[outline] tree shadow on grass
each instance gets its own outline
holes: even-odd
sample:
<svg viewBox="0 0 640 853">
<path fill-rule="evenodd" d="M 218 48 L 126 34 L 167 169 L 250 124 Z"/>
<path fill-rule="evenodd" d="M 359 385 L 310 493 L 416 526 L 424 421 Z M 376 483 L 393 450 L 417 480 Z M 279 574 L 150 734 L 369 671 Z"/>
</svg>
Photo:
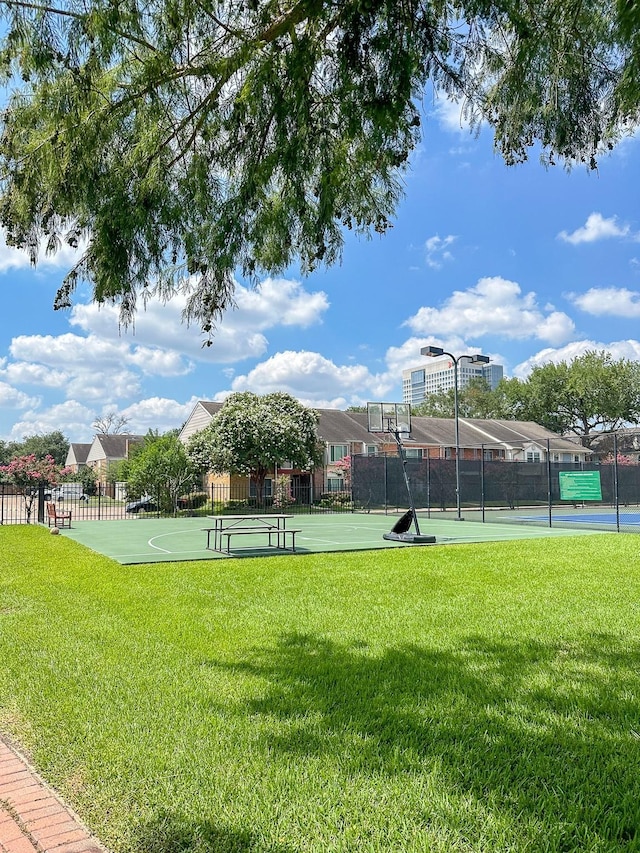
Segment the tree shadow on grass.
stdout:
<svg viewBox="0 0 640 853">
<path fill-rule="evenodd" d="M 248 830 L 239 830 L 215 824 L 211 821 L 194 822 L 174 814 L 159 815 L 153 822 L 139 827 L 136 833 L 136 848 L 147 853 L 258 853 L 295 853 L 295 849 L 287 845 L 264 843 L 258 835 Z"/>
<path fill-rule="evenodd" d="M 366 646 L 345 646 L 314 635 L 292 634 L 282 637 L 277 647 L 255 650 L 247 660 L 234 663 L 210 661 L 206 665 L 253 675 L 269 684 L 261 698 L 236 706 L 237 714 L 263 717 L 265 747 L 295 759 L 336 754 L 342 772 L 374 776 L 429 773 L 436 766 L 442 782 L 455 796 L 470 797 L 505 815 L 513 825 L 528 824 L 532 850 L 640 850 L 640 646 L 621 650 L 619 639 L 608 634 L 564 642 L 494 641 L 470 636 L 454 650 L 440 650 L 411 645 L 392 648 L 377 656 L 367 653 Z M 482 830 L 469 826 L 469 836 Z"/>
</svg>

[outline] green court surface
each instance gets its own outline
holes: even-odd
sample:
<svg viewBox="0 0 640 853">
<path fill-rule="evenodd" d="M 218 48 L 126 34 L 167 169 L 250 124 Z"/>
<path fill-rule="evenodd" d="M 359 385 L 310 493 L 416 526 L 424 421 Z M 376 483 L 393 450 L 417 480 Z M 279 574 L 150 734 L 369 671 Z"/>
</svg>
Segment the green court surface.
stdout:
<svg viewBox="0 0 640 853">
<path fill-rule="evenodd" d="M 597 535 L 597 531 L 541 527 L 521 524 L 504 524 L 469 522 L 450 519 L 419 519 L 420 533 L 437 537 L 433 545 L 412 545 L 384 540 L 383 534 L 390 531 L 399 516 L 378 514 L 317 515 L 301 515 L 291 519 L 286 526 L 299 530 L 296 540 L 296 554 L 406 547 L 436 547 L 449 544 L 584 535 Z M 59 533 L 123 564 L 225 559 L 228 555 L 206 549 L 207 535 L 204 529 L 212 523 L 205 518 L 134 519 L 74 522 L 72 529 L 64 529 Z M 259 556 L 292 553 L 267 547 L 267 537 L 237 537 L 238 548 L 233 545 L 230 556 Z"/>
</svg>

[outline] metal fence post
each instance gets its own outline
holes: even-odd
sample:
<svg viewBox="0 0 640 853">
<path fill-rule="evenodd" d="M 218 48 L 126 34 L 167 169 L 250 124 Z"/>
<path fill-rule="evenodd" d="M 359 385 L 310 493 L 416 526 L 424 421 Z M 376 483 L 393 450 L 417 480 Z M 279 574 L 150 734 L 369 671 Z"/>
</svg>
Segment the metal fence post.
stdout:
<svg viewBox="0 0 640 853">
<path fill-rule="evenodd" d="M 552 491 L 551 466 L 550 439 L 547 439 L 547 483 L 548 505 L 549 528 L 552 528 L 552 514 L 553 498 Z"/>
<path fill-rule="evenodd" d="M 485 454 L 484 445 L 482 443 L 481 448 L 480 482 L 481 496 L 481 512 L 482 522 L 485 523 Z"/>
<path fill-rule="evenodd" d="M 616 526 L 617 532 L 620 532 L 620 518 L 619 495 L 618 454 L 618 449 L 617 434 L 613 433 L 613 446 L 614 468 L 614 493 L 616 516 Z"/>
<path fill-rule="evenodd" d="M 388 513 L 388 455 L 385 451 L 384 458 L 384 493 L 385 515 L 389 514 Z"/>
</svg>

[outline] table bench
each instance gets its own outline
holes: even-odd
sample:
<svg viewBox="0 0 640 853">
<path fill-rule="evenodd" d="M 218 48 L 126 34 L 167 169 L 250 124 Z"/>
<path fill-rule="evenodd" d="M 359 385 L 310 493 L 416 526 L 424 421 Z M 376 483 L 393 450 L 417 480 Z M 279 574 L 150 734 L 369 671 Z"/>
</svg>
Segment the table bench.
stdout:
<svg viewBox="0 0 640 853">
<path fill-rule="evenodd" d="M 268 537 L 268 545 L 264 546 L 295 552 L 295 536 L 300 530 L 286 529 L 286 521 L 294 516 L 274 513 L 264 514 L 257 513 L 244 515 L 229 515 L 209 516 L 214 522 L 214 526 L 202 528 L 207 534 L 207 549 L 229 554 L 231 553 L 231 537 L 238 535 L 263 535 Z M 288 536 L 290 540 L 290 547 L 288 547 Z M 275 546 L 273 540 L 275 535 Z"/>
<path fill-rule="evenodd" d="M 221 539 L 226 537 L 226 552 L 228 555 L 231 551 L 231 537 L 239 535 L 253 535 L 257 534 L 268 535 L 268 547 L 273 547 L 272 542 L 272 535 L 276 535 L 277 544 L 275 547 L 281 550 L 288 550 L 286 536 L 291 536 L 291 551 L 295 552 L 295 536 L 301 530 L 289 529 L 265 528 L 237 527 L 232 529 L 219 532 Z M 220 550 L 223 550 L 221 541 Z"/>
</svg>

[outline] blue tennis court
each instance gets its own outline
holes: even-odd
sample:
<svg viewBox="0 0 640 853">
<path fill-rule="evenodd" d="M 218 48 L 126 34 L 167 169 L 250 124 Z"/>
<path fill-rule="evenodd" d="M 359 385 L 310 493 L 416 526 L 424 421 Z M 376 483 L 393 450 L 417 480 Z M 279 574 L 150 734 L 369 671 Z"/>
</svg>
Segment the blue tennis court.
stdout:
<svg viewBox="0 0 640 853">
<path fill-rule="evenodd" d="M 592 525 L 600 524 L 609 525 L 616 525 L 617 522 L 615 510 L 605 512 L 579 512 L 560 514 L 552 513 L 552 523 L 557 522 L 575 523 L 579 524 Z M 640 511 L 627 512 L 621 511 L 619 515 L 619 523 L 622 525 L 640 525 Z M 534 521 L 539 522 L 548 521 L 549 517 L 548 513 L 543 514 L 511 516 L 521 521 Z"/>
</svg>

